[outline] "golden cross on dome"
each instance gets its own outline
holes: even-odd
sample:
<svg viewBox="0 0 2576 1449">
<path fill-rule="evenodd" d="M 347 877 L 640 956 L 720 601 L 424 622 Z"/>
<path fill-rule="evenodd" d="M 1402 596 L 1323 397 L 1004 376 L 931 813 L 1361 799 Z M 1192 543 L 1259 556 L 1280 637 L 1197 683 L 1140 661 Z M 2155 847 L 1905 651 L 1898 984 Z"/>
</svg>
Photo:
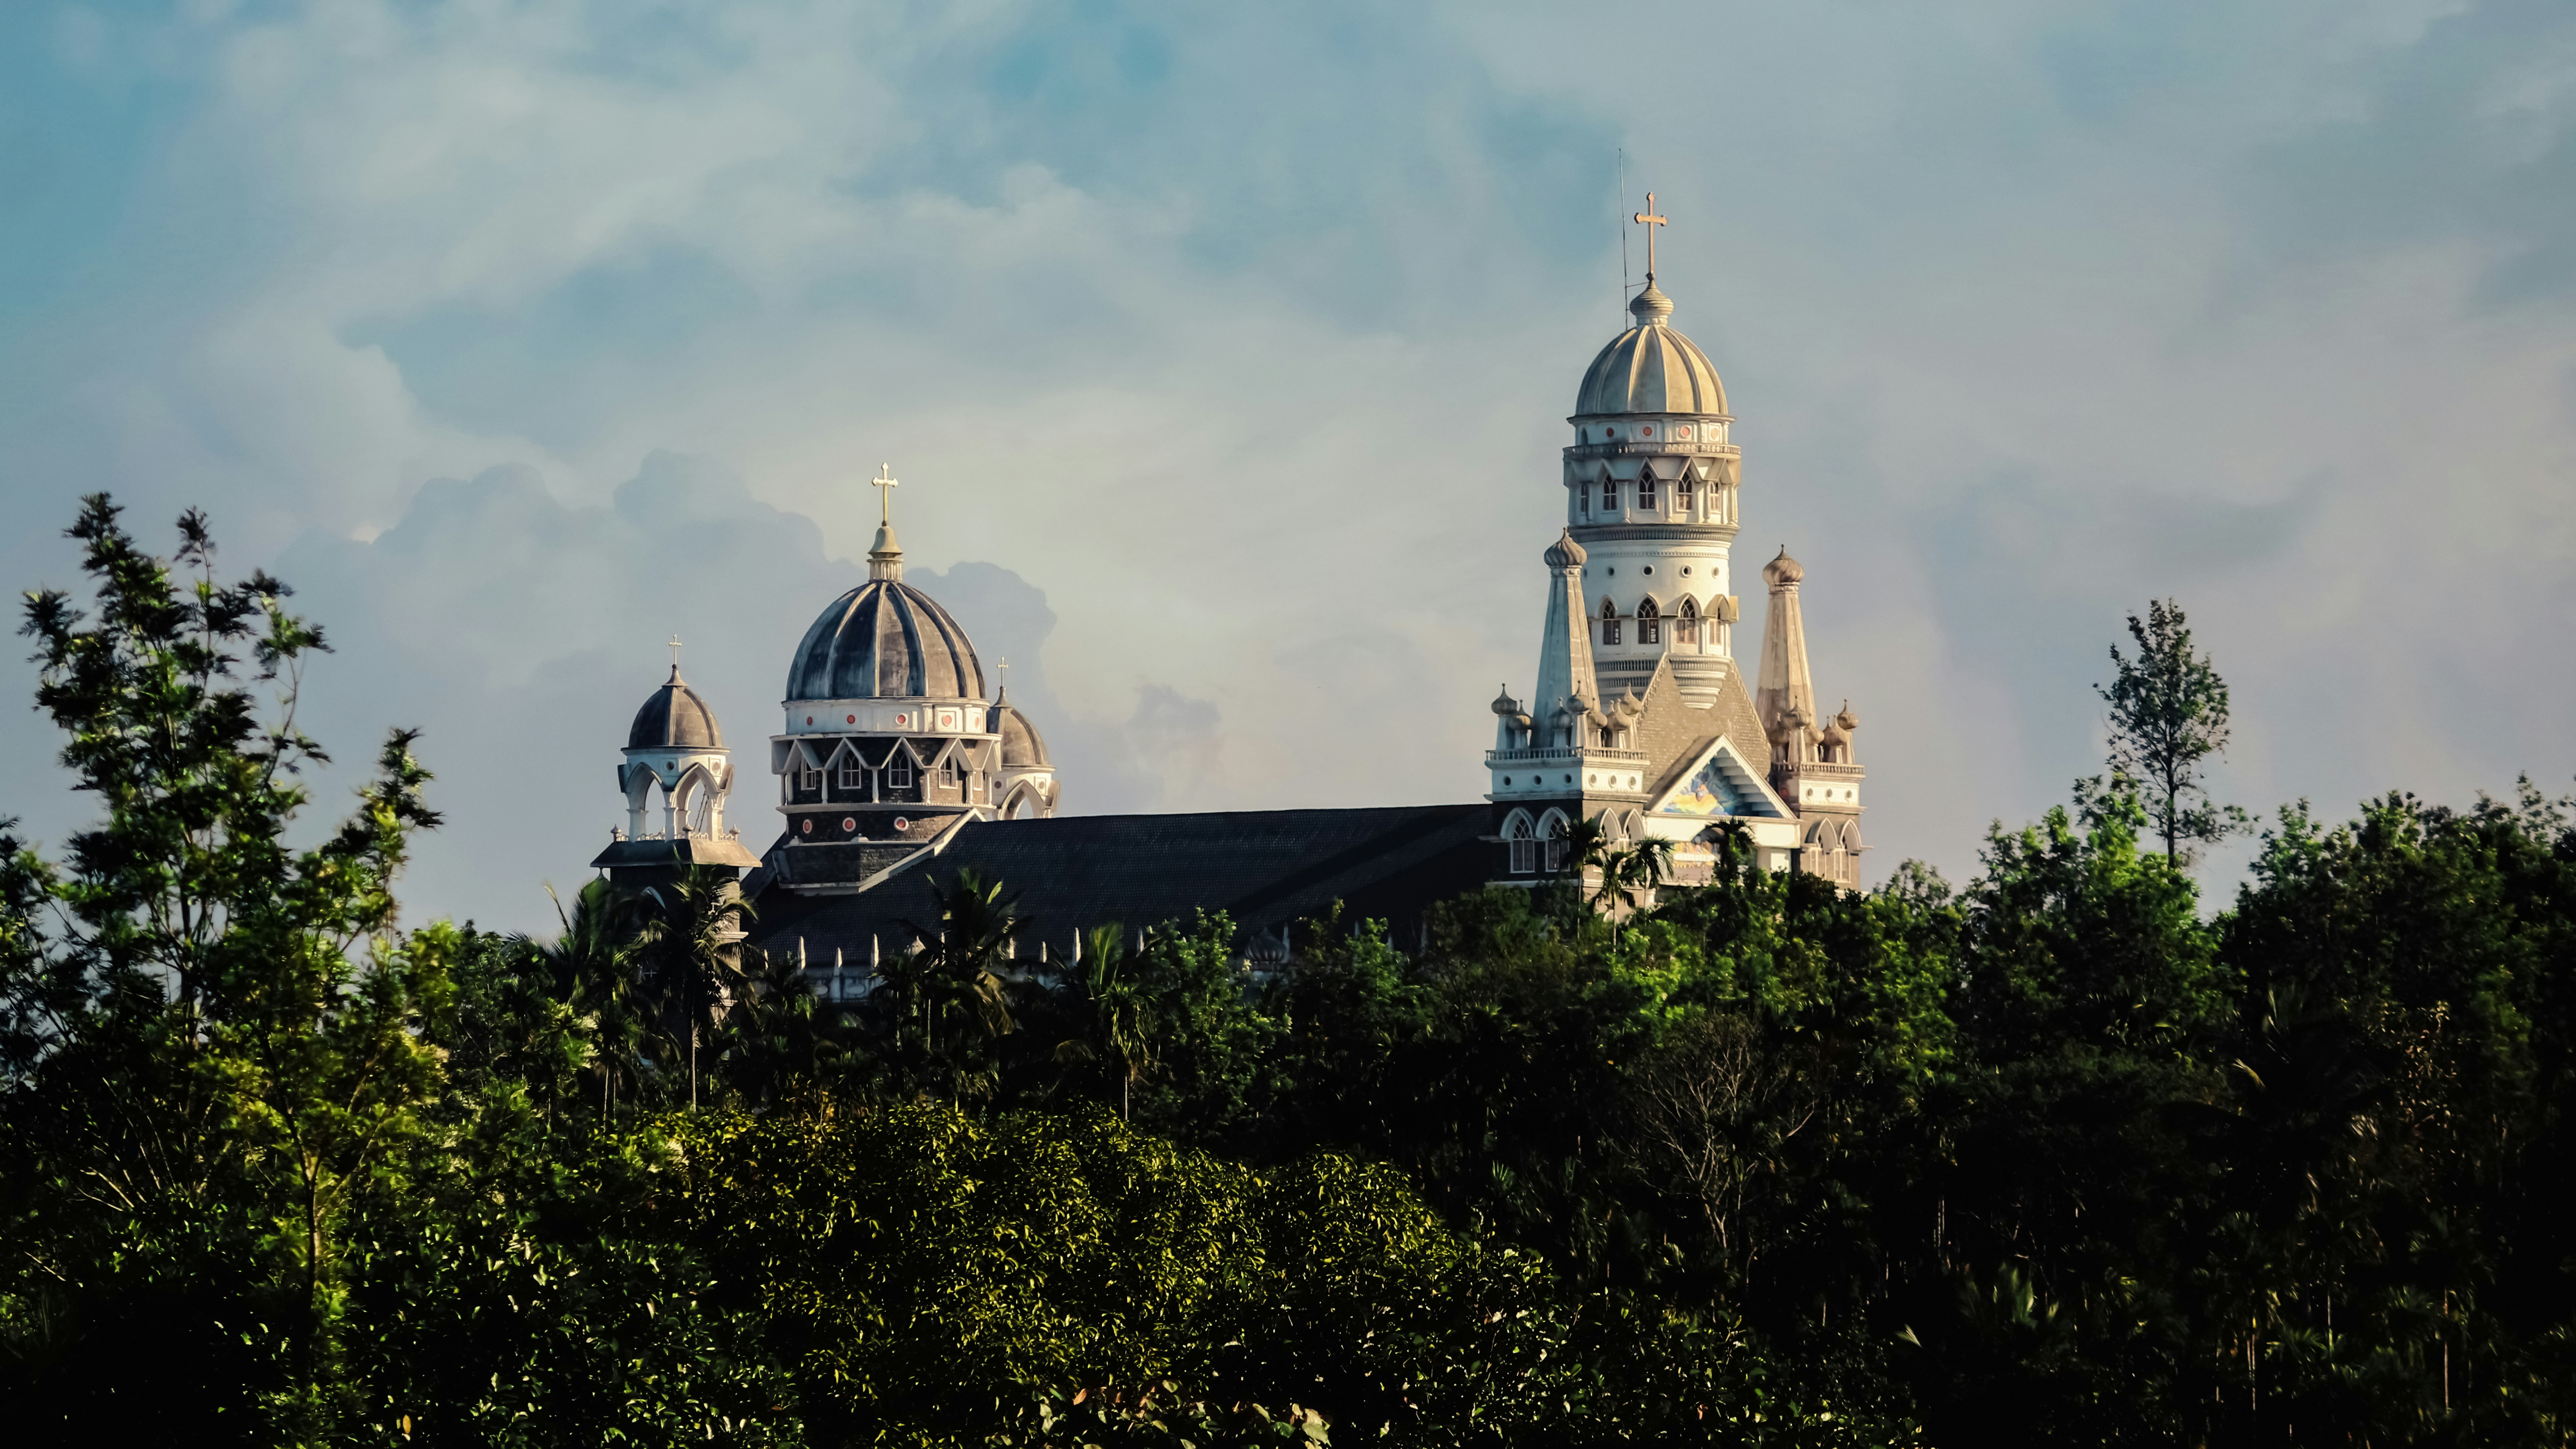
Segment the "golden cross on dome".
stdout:
<svg viewBox="0 0 2576 1449">
<path fill-rule="evenodd" d="M 899 485 L 899 480 L 894 479 L 890 473 L 890 466 L 881 462 L 879 475 L 869 481 L 871 486 L 880 490 L 881 510 L 881 525 L 890 523 L 890 511 L 888 505 L 890 498 L 889 490 Z"/>
<path fill-rule="evenodd" d="M 1656 228 L 1667 225 L 1668 218 L 1655 214 L 1655 194 L 1649 191 L 1646 195 L 1646 210 L 1633 215 L 1634 222 L 1647 226 L 1649 251 L 1648 264 L 1648 275 L 1651 282 L 1655 274 L 1654 252 Z"/>
</svg>

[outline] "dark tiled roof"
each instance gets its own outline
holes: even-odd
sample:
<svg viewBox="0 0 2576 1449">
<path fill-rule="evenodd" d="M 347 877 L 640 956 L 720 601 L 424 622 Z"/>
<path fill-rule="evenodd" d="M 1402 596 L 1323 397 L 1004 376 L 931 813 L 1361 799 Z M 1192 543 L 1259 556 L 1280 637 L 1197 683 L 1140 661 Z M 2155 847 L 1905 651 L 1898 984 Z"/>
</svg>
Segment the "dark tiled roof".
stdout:
<svg viewBox="0 0 2576 1449">
<path fill-rule="evenodd" d="M 676 841 L 660 838 L 614 841 L 591 862 L 592 868 L 622 868 L 689 864 L 749 867 L 759 862 L 737 839 L 688 836 Z"/>
<path fill-rule="evenodd" d="M 860 895 L 802 896 L 777 888 L 762 891 L 753 938 L 773 951 L 793 955 L 802 939 L 809 960 L 828 960 L 837 948 L 852 962 L 869 961 L 871 935 L 892 951 L 910 943 L 906 920 L 928 925 L 935 920 L 934 889 L 969 867 L 1008 886 L 1036 927 L 1025 949 L 1033 956 L 1040 937 L 1061 957 L 1079 930 L 1109 922 L 1140 927 L 1189 918 L 1198 909 L 1227 911 L 1246 930 L 1270 932 L 1345 901 L 1352 915 L 1410 923 L 1425 906 L 1478 888 L 1490 875 L 1487 804 L 1418 807 L 1082 817 L 972 823 L 960 828 L 942 852 L 912 865 L 875 889 Z"/>
</svg>

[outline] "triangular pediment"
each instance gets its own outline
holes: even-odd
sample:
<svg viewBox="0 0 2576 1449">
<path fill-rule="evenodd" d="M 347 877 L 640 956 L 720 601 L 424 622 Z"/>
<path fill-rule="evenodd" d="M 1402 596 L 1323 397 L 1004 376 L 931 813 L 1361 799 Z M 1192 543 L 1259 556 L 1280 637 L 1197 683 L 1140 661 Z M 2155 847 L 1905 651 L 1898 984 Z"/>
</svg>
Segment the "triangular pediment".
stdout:
<svg viewBox="0 0 2576 1449">
<path fill-rule="evenodd" d="M 1792 812 L 1762 779 L 1728 736 L 1718 736 L 1710 741 L 1670 787 L 1649 807 L 1652 814 L 1686 818 L 1791 818 Z"/>
</svg>

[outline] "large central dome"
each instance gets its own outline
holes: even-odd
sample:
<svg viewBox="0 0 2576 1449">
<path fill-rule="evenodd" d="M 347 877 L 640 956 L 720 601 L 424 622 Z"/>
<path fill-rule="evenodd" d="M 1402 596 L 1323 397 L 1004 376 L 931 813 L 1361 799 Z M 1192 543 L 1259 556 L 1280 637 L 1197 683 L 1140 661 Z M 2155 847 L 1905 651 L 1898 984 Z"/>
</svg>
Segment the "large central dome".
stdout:
<svg viewBox="0 0 2576 1449">
<path fill-rule="evenodd" d="M 944 609 L 924 593 L 895 579 L 875 578 L 835 600 L 810 627 L 791 664 L 785 697 L 789 701 L 872 698 L 985 698 L 980 664 L 965 632 Z"/>
<path fill-rule="evenodd" d="M 1596 357 L 1585 375 L 1579 392 L 1575 417 L 1644 413 L 1727 416 L 1724 388 L 1712 363 L 1695 343 L 1668 325 L 1673 303 L 1653 285 L 1651 275 L 1647 287 L 1629 306 L 1637 323 L 1610 342 Z"/>
</svg>

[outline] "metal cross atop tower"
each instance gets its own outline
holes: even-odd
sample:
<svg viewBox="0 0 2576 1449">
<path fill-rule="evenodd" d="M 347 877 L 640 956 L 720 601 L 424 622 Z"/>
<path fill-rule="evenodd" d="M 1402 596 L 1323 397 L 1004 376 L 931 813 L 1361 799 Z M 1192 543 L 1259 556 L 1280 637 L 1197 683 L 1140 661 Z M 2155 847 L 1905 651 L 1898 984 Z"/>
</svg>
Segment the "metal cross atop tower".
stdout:
<svg viewBox="0 0 2576 1449">
<path fill-rule="evenodd" d="M 1654 247 L 1656 234 L 1654 229 L 1668 224 L 1668 218 L 1655 214 L 1655 194 L 1649 191 L 1646 195 L 1646 210 L 1633 215 L 1634 222 L 1648 226 L 1648 277 L 1651 284 L 1655 275 Z"/>
<path fill-rule="evenodd" d="M 672 652 L 672 666 L 675 677 L 679 667 L 679 656 L 682 645 L 682 639 L 676 635 L 668 642 Z"/>
<path fill-rule="evenodd" d="M 889 490 L 899 485 L 899 481 L 891 477 L 889 465 L 881 463 L 879 475 L 869 481 L 871 486 L 880 490 L 881 510 L 881 525 L 890 523 Z"/>
</svg>

